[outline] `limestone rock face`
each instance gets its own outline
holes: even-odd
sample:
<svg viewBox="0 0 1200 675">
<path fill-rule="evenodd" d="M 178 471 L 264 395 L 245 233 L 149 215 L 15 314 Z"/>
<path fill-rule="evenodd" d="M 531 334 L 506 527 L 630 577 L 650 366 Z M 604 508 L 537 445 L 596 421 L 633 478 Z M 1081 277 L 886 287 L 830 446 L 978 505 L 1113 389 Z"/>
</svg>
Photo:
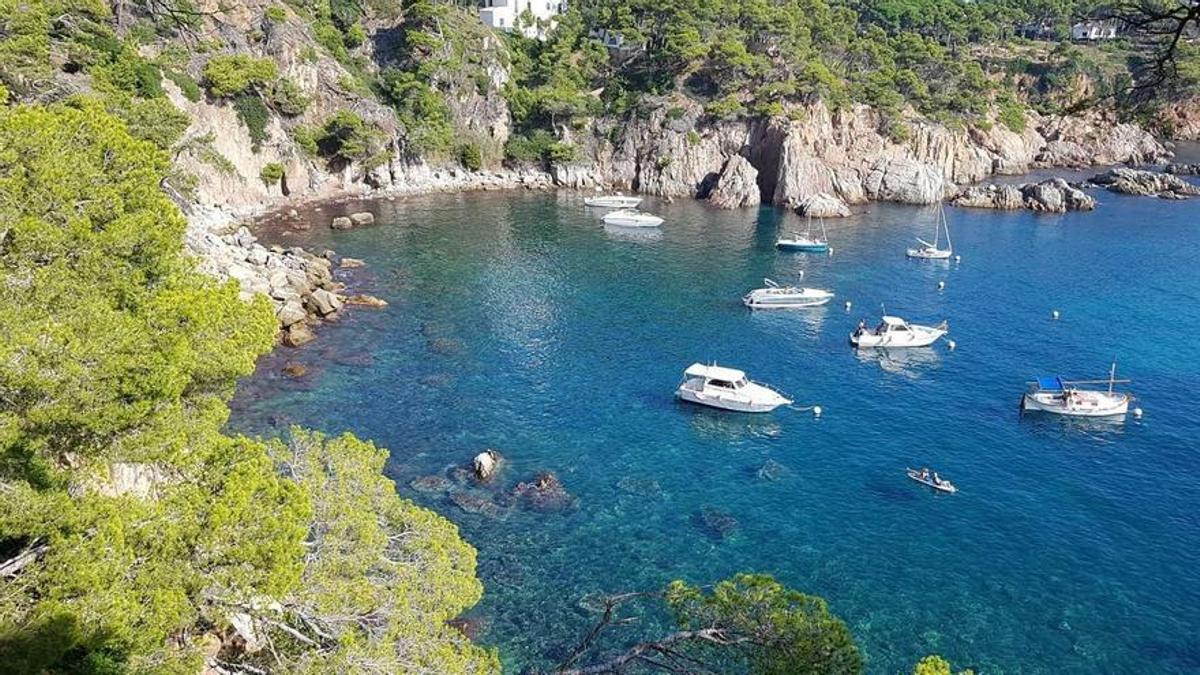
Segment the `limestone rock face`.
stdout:
<svg viewBox="0 0 1200 675">
<path fill-rule="evenodd" d="M 761 202 L 761 193 L 757 182 L 758 172 L 746 157 L 734 154 L 725 164 L 709 196 L 709 200 L 716 206 L 728 209 L 740 207 L 758 206 Z"/>
<path fill-rule="evenodd" d="M 940 202 L 948 188 L 952 187 L 938 167 L 912 159 L 893 159 L 883 158 L 874 164 L 865 176 L 863 184 L 868 196 L 877 201 L 889 201 L 912 204 L 929 204 Z"/>
<path fill-rule="evenodd" d="M 1189 164 L 1175 163 L 1167 164 L 1164 170 L 1164 172 L 1176 175 L 1189 175 L 1193 176 L 1200 175 L 1200 163 Z"/>
<path fill-rule="evenodd" d="M 817 217 L 847 217 L 852 215 L 848 205 L 839 198 L 827 193 L 819 193 L 805 198 L 797 205 L 796 211 L 799 215 Z"/>
</svg>

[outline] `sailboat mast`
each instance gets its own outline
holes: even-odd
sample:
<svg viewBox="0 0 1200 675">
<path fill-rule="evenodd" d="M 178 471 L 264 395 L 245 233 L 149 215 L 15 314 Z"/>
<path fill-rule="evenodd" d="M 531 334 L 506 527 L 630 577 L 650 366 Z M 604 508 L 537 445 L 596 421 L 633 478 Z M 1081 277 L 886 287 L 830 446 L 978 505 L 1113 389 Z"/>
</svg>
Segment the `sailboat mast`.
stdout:
<svg viewBox="0 0 1200 675">
<path fill-rule="evenodd" d="M 945 230 L 947 237 L 947 250 L 953 250 L 948 224 L 948 220 L 946 217 L 944 205 L 943 203 L 940 207 L 940 221 L 942 226 Z"/>
<path fill-rule="evenodd" d="M 1116 365 L 1114 360 L 1110 368 L 1110 373 L 1108 393 L 1111 395 L 1113 392 L 1115 381 L 1115 371 Z"/>
</svg>

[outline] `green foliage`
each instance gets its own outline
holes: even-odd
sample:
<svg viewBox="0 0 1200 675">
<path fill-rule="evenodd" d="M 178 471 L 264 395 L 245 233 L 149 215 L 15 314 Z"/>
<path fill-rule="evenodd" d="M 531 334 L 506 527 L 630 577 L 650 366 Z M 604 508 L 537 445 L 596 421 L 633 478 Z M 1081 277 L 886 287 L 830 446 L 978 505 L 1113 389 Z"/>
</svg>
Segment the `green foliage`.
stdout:
<svg viewBox="0 0 1200 675">
<path fill-rule="evenodd" d="M 185 72 L 173 70 L 165 72 L 167 78 L 178 86 L 185 98 L 193 103 L 201 101 L 202 95 L 202 91 L 198 83 L 189 75 Z"/>
<path fill-rule="evenodd" d="M 482 154 L 478 145 L 473 143 L 467 143 L 460 146 L 459 156 L 461 164 L 467 169 L 471 171 L 479 171 L 482 167 Z"/>
<path fill-rule="evenodd" d="M 506 143 L 504 148 L 506 158 L 516 163 L 564 163 L 572 161 L 578 158 L 578 147 L 571 143 L 558 141 L 550 132 L 536 130 L 527 135 L 512 135 Z"/>
<path fill-rule="evenodd" d="M 734 93 L 732 93 L 722 98 L 715 100 L 707 104 L 704 109 L 706 114 L 716 119 L 721 120 L 733 119 L 746 113 L 746 108 Z"/>
<path fill-rule="evenodd" d="M 699 134 L 694 130 L 689 130 L 686 135 L 686 138 L 688 145 L 693 147 L 699 145 L 701 138 Z"/>
<path fill-rule="evenodd" d="M 291 130 L 291 135 L 293 140 L 296 144 L 306 155 L 314 157 L 319 155 L 319 149 L 317 143 L 320 132 L 309 127 L 301 125 L 298 125 Z"/>
<path fill-rule="evenodd" d="M 0 252 L 0 386 L 7 402 L 0 414 L 0 530 L 5 551 L 37 550 L 38 555 L 7 580 L 0 598 L 0 643 L 5 651 L 4 669 L 17 672 L 196 673 L 202 668 L 202 647 L 239 612 L 273 642 L 269 652 L 243 653 L 227 644 L 221 656 L 236 669 L 288 672 L 498 672 L 497 655 L 477 648 L 445 623 L 480 599 L 474 551 L 447 521 L 396 496 L 392 482 L 381 474 L 387 453 L 348 436 L 333 440 L 296 430 L 288 444 L 221 435 L 234 385 L 273 344 L 277 322 L 265 297 L 243 302 L 234 283 L 219 284 L 195 270 L 183 247 L 184 219 L 158 186 L 167 175 L 168 158 L 155 144 L 135 138 L 96 102 L 81 99 L 68 106 L 0 108 L 0 220 L 5 227 Z M 283 170 L 266 167 L 264 180 Z"/>
<path fill-rule="evenodd" d="M 278 74 L 275 62 L 268 58 L 257 58 L 241 54 L 221 54 L 213 57 L 206 63 L 203 70 L 204 82 L 210 94 L 218 98 L 235 96 L 263 86 L 275 80 Z"/>
<path fill-rule="evenodd" d="M 311 101 L 310 97 L 291 79 L 285 77 L 277 80 L 271 85 L 266 95 L 271 107 L 283 114 L 289 116 L 297 116 L 304 113 Z"/>
<path fill-rule="evenodd" d="M 1026 118 L 1024 106 L 1011 96 L 1006 96 L 1001 98 L 997 102 L 997 117 L 999 121 L 1012 131 L 1019 133 L 1023 132 L 1026 128 Z"/>
<path fill-rule="evenodd" d="M 272 6 L 267 8 L 264 15 L 267 20 L 276 23 L 282 23 L 286 21 L 288 15 L 286 8 L 279 6 Z"/>
<path fill-rule="evenodd" d="M 233 105 L 239 119 L 247 128 L 251 141 L 253 151 L 257 152 L 261 147 L 262 142 L 268 139 L 266 128 L 270 118 L 269 110 L 258 95 L 253 93 L 247 93 L 237 96 L 234 100 Z"/>
<path fill-rule="evenodd" d="M 309 140 L 315 146 L 318 154 L 330 159 L 346 162 L 361 162 L 369 169 L 387 160 L 387 151 L 384 137 L 379 131 L 356 114 L 348 110 L 341 110 L 325 122 L 321 129 L 313 133 L 306 139 L 303 134 L 295 135 L 299 144 L 307 149 Z"/>
<path fill-rule="evenodd" d="M 825 600 L 789 589 L 766 575 L 740 574 L 717 584 L 708 595 L 701 589 L 676 580 L 667 588 L 666 601 L 681 628 L 692 630 L 706 628 L 722 630 L 729 635 L 748 638 L 736 653 L 724 656 L 741 662 L 740 666 L 726 670 L 781 675 L 827 675 L 854 674 L 862 672 L 862 659 L 849 631 L 842 621 L 829 613 Z"/>
<path fill-rule="evenodd" d="M 126 96 L 108 96 L 105 100 L 108 111 L 120 118 L 126 125 L 128 131 L 133 137 L 149 141 L 162 150 L 168 150 L 177 143 L 191 122 L 189 116 L 177 108 L 166 98 L 143 99 Z"/>
<path fill-rule="evenodd" d="M 380 79 L 381 93 L 385 101 L 392 105 L 404 127 L 404 139 L 407 147 L 417 153 L 434 153 L 447 151 L 453 146 L 454 132 L 450 118 L 450 111 L 442 95 L 414 73 L 393 68 L 383 70 Z"/>
<path fill-rule="evenodd" d="M 269 187 L 273 185 L 279 184 L 284 177 L 285 171 L 283 165 L 277 162 L 272 162 L 263 166 L 260 172 L 260 178 L 264 184 Z"/>
<path fill-rule="evenodd" d="M 952 675 L 951 668 L 949 662 L 937 655 L 930 655 L 923 658 L 913 669 L 913 675 Z"/>
</svg>

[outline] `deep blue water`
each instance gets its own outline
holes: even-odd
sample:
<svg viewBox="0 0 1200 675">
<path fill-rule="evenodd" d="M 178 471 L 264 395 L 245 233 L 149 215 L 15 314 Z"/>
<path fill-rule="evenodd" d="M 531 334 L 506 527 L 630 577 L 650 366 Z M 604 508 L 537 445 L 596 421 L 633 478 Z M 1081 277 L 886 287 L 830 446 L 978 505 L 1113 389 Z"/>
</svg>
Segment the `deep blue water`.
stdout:
<svg viewBox="0 0 1200 675">
<path fill-rule="evenodd" d="M 482 643 L 499 647 L 509 670 L 553 665 L 594 619 L 578 600 L 589 593 L 652 589 L 676 578 L 707 584 L 742 570 L 768 571 L 794 587 L 824 596 L 853 630 L 872 673 L 904 672 L 932 651 L 984 673 L 1200 672 L 1200 419 L 1200 204 L 1102 194 L 1097 212 L 1062 216 L 947 210 L 961 264 L 911 261 L 902 254 L 915 235 L 929 237 L 933 212 L 875 204 L 863 216 L 828 223 L 834 255 L 779 254 L 771 247 L 782 221 L 800 221 L 774 208 L 723 212 L 692 201 L 645 204 L 668 219 L 659 239 L 643 239 L 604 230 L 576 193 L 513 193 L 434 196 L 374 204 L 380 225 L 336 234 L 323 227 L 337 206 L 316 214 L 311 233 L 264 236 L 367 260 L 352 282 L 392 303 L 385 311 L 355 311 L 307 348 L 269 356 L 238 392 L 233 425 L 244 430 L 274 434 L 292 422 L 373 439 L 393 453 L 388 470 L 403 494 L 450 517 L 480 552 Z M 559 514 L 504 509 L 497 517 L 464 512 L 444 495 L 410 489 L 414 477 L 441 474 L 489 446 L 509 458 L 494 490 L 503 491 L 543 470 L 553 470 L 579 503 Z M 1019 416 L 1016 403 L 1026 380 L 1041 373 L 1101 378 L 1115 358 L 1146 413 L 1140 422 L 1081 424 Z M 821 420 L 790 409 L 759 417 L 711 411 L 677 403 L 671 393 L 688 363 L 713 360 L 739 368 L 825 410 Z M 857 355 L 846 340 L 859 318 L 876 319 L 882 307 L 918 322 L 948 319 L 956 346 L 889 355 Z M 738 299 L 764 277 L 790 281 L 802 269 L 807 283 L 837 292 L 833 305 L 809 312 L 750 313 Z M 929 464 L 961 489 L 956 496 L 938 496 L 905 479 L 904 467 Z M 737 519 L 733 535 L 721 540 L 699 515 L 707 506 Z M 312 371 L 298 380 L 278 373 L 286 361 L 306 362 Z M 774 481 L 757 475 L 768 460 L 784 468 Z"/>
</svg>

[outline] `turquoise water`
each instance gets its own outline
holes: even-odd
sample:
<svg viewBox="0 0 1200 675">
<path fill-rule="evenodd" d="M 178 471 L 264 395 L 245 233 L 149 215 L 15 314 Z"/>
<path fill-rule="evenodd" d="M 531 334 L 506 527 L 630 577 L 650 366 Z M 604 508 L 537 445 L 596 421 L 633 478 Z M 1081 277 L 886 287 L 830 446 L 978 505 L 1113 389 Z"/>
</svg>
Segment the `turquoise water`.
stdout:
<svg viewBox="0 0 1200 675">
<path fill-rule="evenodd" d="M 392 303 L 385 311 L 356 310 L 302 351 L 278 351 L 239 389 L 233 426 L 273 434 L 294 423 L 371 438 L 392 451 L 388 469 L 401 493 L 452 518 L 478 550 L 486 597 L 475 611 L 484 644 L 498 646 L 510 670 L 552 666 L 595 618 L 580 600 L 589 594 L 651 589 L 675 578 L 707 584 L 742 570 L 769 571 L 794 587 L 824 596 L 854 631 L 872 673 L 900 672 L 931 651 L 986 673 L 1195 672 L 1200 669 L 1200 492 L 1197 392 L 1200 382 L 1200 205 L 1102 194 L 1098 212 L 1057 216 L 948 210 L 960 264 L 906 260 L 902 249 L 932 230 L 932 212 L 879 204 L 857 218 L 829 223 L 833 256 L 776 253 L 772 245 L 782 222 L 799 220 L 776 209 L 720 211 L 692 201 L 645 203 L 668 220 L 657 239 L 604 230 L 576 193 L 513 193 L 434 196 L 374 204 L 380 225 L 343 233 L 324 228 L 335 206 L 315 215 L 312 232 L 286 236 L 268 228 L 263 237 L 366 259 L 351 283 Z M 1024 381 L 1038 374 L 1102 377 L 1114 357 L 1146 412 L 1141 422 L 1079 424 L 1017 414 Z M 722 413 L 675 402 L 672 392 L 688 363 L 713 360 L 745 370 L 825 412 L 820 419 L 789 409 L 762 416 Z M 857 320 L 878 318 L 880 307 L 920 323 L 948 319 L 957 348 L 859 356 L 846 341 Z M 452 470 L 489 446 L 509 459 L 494 488 L 471 493 L 493 504 L 483 514 L 464 511 L 442 493 L 413 490 L 413 479 Z M 806 283 L 837 292 L 833 305 L 808 312 L 750 313 L 738 299 L 764 277 L 790 281 L 803 269 Z M 544 470 L 554 471 L 577 501 L 573 508 L 541 513 L 507 505 L 500 493 Z M 904 478 L 904 467 L 929 464 L 954 481 L 961 493 L 941 497 Z M 706 509 L 737 520 L 725 537 L 704 521 Z M 290 360 L 308 364 L 309 374 L 293 380 L 278 372 Z M 640 636 L 657 629 L 650 616 Z"/>
</svg>

